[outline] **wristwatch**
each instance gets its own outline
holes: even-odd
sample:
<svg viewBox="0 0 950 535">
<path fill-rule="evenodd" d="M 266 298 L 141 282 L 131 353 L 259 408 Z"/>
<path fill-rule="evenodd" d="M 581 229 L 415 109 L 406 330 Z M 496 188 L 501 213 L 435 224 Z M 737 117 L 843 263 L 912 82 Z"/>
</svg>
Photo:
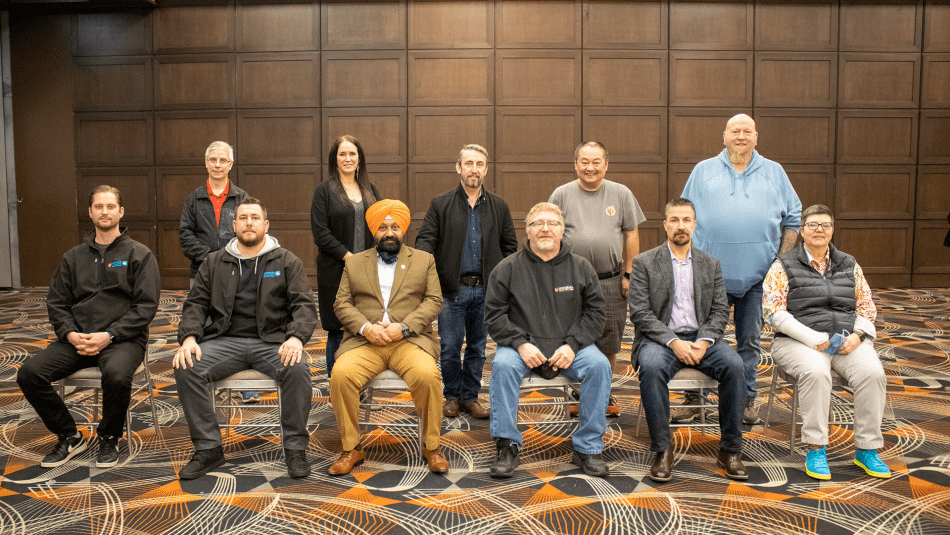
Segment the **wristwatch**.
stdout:
<svg viewBox="0 0 950 535">
<path fill-rule="evenodd" d="M 870 339 L 871 337 L 870 335 L 862 331 L 858 331 L 854 332 L 859 336 L 860 341 L 863 342 Z"/>
<path fill-rule="evenodd" d="M 401 323 L 402 329 L 402 334 L 403 338 L 404 338 L 408 337 L 411 333 L 411 329 L 409 327 L 406 323 Z"/>
</svg>

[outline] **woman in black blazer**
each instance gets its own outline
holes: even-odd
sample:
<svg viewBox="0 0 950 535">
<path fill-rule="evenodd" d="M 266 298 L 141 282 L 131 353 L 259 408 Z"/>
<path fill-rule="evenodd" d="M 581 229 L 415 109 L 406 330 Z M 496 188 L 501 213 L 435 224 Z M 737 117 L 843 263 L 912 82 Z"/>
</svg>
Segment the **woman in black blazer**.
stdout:
<svg viewBox="0 0 950 535">
<path fill-rule="evenodd" d="M 326 358 L 327 374 L 329 378 L 335 359 L 335 355 L 343 336 L 342 325 L 334 313 L 333 306 L 339 286 L 344 267 L 344 260 L 353 254 L 374 247 L 374 231 L 368 229 L 365 220 L 365 210 L 379 199 L 378 189 L 369 180 L 364 152 L 359 142 L 353 136 L 345 135 L 337 139 L 330 148 L 328 159 L 329 180 L 319 183 L 315 190 L 311 210 L 311 224 L 314 241 L 318 248 L 317 267 L 318 300 L 322 327 L 327 331 Z"/>
</svg>

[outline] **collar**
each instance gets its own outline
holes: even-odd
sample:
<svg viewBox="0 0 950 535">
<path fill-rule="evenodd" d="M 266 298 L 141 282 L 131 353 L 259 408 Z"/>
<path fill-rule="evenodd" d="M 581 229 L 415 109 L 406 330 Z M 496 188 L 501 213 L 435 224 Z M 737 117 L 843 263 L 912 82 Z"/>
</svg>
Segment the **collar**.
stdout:
<svg viewBox="0 0 950 535">
<path fill-rule="evenodd" d="M 667 245 L 670 256 L 673 261 L 682 262 L 690 262 L 691 260 L 691 244 L 688 251 L 686 260 L 680 261 L 675 255 L 672 251 L 669 245 L 669 241 L 667 241 L 666 244 Z"/>
</svg>

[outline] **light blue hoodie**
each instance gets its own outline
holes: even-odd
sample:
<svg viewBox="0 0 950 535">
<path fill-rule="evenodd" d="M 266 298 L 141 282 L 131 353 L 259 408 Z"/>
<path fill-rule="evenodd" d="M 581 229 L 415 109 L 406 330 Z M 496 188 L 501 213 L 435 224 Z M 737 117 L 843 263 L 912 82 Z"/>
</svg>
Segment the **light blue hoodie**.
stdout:
<svg viewBox="0 0 950 535">
<path fill-rule="evenodd" d="M 720 260 L 727 293 L 741 297 L 754 285 L 763 280 L 777 253 L 783 229 L 799 230 L 801 222 L 801 202 L 780 164 L 762 157 L 755 150 L 746 169 L 741 173 L 736 173 L 724 149 L 718 156 L 698 163 L 693 170 L 681 195 L 695 205 L 697 224 L 692 241 L 693 245 Z"/>
</svg>

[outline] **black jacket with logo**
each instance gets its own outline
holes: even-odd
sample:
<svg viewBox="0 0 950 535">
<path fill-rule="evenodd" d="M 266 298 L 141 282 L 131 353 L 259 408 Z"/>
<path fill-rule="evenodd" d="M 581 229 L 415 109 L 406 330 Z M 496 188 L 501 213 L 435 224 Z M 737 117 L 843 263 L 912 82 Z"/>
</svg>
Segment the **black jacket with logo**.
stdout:
<svg viewBox="0 0 950 535">
<path fill-rule="evenodd" d="M 87 333 L 106 332 L 112 334 L 114 342 L 132 341 L 144 348 L 147 341 L 147 327 L 157 312 L 161 287 L 158 263 L 148 247 L 130 238 L 127 229 L 121 228 L 121 233 L 101 255 L 94 244 L 95 231 L 86 236 L 83 243 L 67 251 L 48 291 L 47 304 L 49 319 L 59 340 L 66 342 L 69 332 Z"/>
<path fill-rule="evenodd" d="M 185 256 L 191 261 L 190 276 L 194 278 L 200 265 L 210 253 L 221 249 L 234 237 L 233 222 L 236 216 L 236 206 L 249 197 L 247 193 L 230 181 L 227 196 L 221 210 L 220 225 L 216 222 L 213 205 L 207 191 L 207 183 L 200 186 L 190 194 L 184 203 L 180 219 L 179 235 L 180 245 Z"/>
</svg>

